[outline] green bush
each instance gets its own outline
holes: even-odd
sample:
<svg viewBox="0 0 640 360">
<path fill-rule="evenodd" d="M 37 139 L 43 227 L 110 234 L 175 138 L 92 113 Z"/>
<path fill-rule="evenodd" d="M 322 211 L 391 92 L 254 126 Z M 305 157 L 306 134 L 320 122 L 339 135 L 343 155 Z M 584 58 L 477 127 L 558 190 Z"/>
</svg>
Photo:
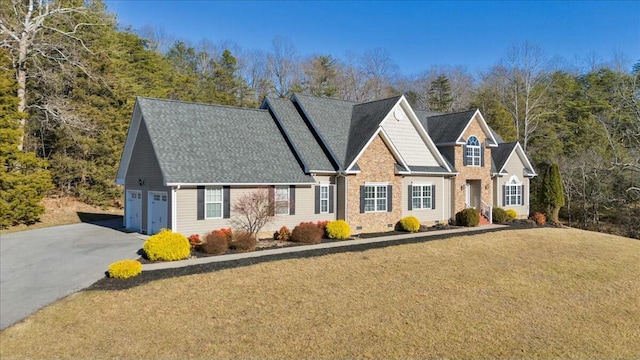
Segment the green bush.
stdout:
<svg viewBox="0 0 640 360">
<path fill-rule="evenodd" d="M 420 230 L 420 223 L 418 219 L 414 216 L 408 216 L 401 219 L 399 224 L 401 229 L 408 232 L 416 232 Z"/>
<path fill-rule="evenodd" d="M 497 207 L 496 207 L 492 209 L 492 219 L 494 223 L 498 223 L 502 224 L 506 223 L 509 219 L 507 214 L 505 210 L 501 208 Z"/>
<path fill-rule="evenodd" d="M 198 250 L 199 250 L 207 254 L 218 255 L 224 254 L 228 248 L 228 235 L 219 230 L 215 230 L 206 236 L 205 242 L 198 246 Z"/>
<path fill-rule="evenodd" d="M 477 209 L 470 208 L 466 208 L 456 214 L 456 221 L 457 225 L 461 226 L 472 227 L 478 226 L 480 218 L 480 215 Z"/>
<path fill-rule="evenodd" d="M 256 237 L 252 234 L 248 232 L 244 231 L 240 231 L 233 233 L 233 240 L 229 244 L 229 248 L 239 252 L 243 252 L 254 251 L 256 247 L 257 243 Z"/>
<path fill-rule="evenodd" d="M 143 245 L 143 249 L 148 259 L 152 261 L 168 261 L 181 260 L 190 256 L 191 246 L 188 239 L 183 235 L 178 233 L 174 233 L 170 230 L 166 229 L 162 229 L 160 232 L 148 238 Z"/>
<path fill-rule="evenodd" d="M 324 231 L 314 223 L 308 222 L 310 223 L 302 223 L 294 228 L 291 234 L 291 241 L 309 244 L 314 244 L 321 243 Z"/>
<path fill-rule="evenodd" d="M 509 209 L 505 211 L 507 216 L 508 221 L 509 220 L 513 220 L 517 218 L 518 216 L 518 215 L 516 211 L 512 209 Z"/>
<path fill-rule="evenodd" d="M 122 260 L 113 263 L 109 266 L 108 273 L 110 278 L 116 278 L 125 279 L 136 276 L 142 272 L 142 265 L 139 261 L 135 260 Z"/>
<path fill-rule="evenodd" d="M 351 229 L 348 223 L 343 220 L 335 220 L 337 221 L 332 221 L 327 224 L 325 228 L 327 234 L 330 239 L 337 239 L 341 240 L 349 238 L 351 234 Z"/>
</svg>

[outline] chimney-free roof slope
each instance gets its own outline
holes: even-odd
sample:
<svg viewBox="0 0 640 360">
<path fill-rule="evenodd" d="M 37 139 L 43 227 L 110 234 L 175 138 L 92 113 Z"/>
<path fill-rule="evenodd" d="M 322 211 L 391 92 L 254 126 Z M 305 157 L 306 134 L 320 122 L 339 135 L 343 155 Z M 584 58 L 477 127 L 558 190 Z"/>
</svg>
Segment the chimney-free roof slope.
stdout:
<svg viewBox="0 0 640 360">
<path fill-rule="evenodd" d="M 313 183 L 313 177 L 305 175 L 268 111 L 262 110 L 146 98 L 138 98 L 137 100 L 166 184 L 227 184 L 231 183 L 270 184 Z"/>
</svg>

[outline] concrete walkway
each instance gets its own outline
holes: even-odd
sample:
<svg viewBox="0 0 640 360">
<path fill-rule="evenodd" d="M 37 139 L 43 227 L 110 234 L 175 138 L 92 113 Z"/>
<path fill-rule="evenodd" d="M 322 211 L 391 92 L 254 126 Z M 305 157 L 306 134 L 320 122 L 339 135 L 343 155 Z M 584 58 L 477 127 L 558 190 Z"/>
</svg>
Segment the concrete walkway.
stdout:
<svg viewBox="0 0 640 360">
<path fill-rule="evenodd" d="M 0 235 L 0 330 L 19 321 L 43 307 L 84 288 L 105 277 L 105 273 L 112 262 L 124 259 L 136 259 L 140 257 L 137 253 L 143 244 L 143 240 L 138 233 L 126 233 L 115 229 L 122 227 L 122 220 L 92 224 L 84 223 L 52 227 Z"/>
<path fill-rule="evenodd" d="M 230 261 L 251 258 L 256 258 L 275 255 L 324 249 L 345 247 L 346 248 L 360 245 L 391 241 L 451 234 L 472 234 L 479 231 L 494 230 L 508 228 L 508 226 L 492 224 L 478 227 L 468 228 L 461 228 L 424 232 L 384 236 L 379 237 L 340 241 L 310 245 L 285 247 L 242 253 L 213 256 L 183 260 L 179 261 L 153 263 L 142 265 L 143 271 L 149 271 L 185 267 L 193 265 Z"/>
</svg>

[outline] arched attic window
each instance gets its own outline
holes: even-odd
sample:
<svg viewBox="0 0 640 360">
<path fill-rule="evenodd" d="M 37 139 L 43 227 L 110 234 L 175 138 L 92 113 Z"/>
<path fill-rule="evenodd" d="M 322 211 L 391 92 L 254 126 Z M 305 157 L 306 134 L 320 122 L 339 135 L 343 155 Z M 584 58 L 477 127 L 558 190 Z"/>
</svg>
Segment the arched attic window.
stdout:
<svg viewBox="0 0 640 360">
<path fill-rule="evenodd" d="M 483 156 L 483 146 L 481 146 L 480 142 L 476 136 L 470 136 L 467 141 L 465 146 L 465 150 L 464 165 L 467 166 L 483 166 L 484 161 Z"/>
</svg>

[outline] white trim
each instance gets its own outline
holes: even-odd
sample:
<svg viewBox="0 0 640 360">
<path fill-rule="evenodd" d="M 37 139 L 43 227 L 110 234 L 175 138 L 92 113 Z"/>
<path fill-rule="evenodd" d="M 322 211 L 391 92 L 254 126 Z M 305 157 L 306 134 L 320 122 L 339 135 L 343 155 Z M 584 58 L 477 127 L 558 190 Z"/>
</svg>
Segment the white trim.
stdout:
<svg viewBox="0 0 640 360">
<path fill-rule="evenodd" d="M 442 193 L 443 195 L 441 196 L 442 200 L 441 215 L 441 219 L 444 220 L 445 206 L 445 194 L 448 193 L 450 194 L 450 189 L 449 191 L 445 191 L 444 184 L 444 176 L 442 179 Z M 450 184 L 450 180 L 449 183 L 449 188 L 451 187 Z"/>
<path fill-rule="evenodd" d="M 319 203 L 320 201 L 319 207 L 320 213 L 323 214 L 329 213 L 330 203 L 331 199 L 330 198 L 330 184 L 326 183 L 320 183 L 319 188 L 320 186 L 319 195 Z M 326 211 L 322 211 L 322 206 L 323 200 L 326 200 L 326 206 L 327 204 Z M 323 199 L 322 194 L 323 187 L 324 188 L 326 188 L 326 199 Z"/>
<path fill-rule="evenodd" d="M 124 185 L 126 180 L 127 173 L 130 162 L 142 119 L 142 113 L 137 99 L 136 99 L 128 133 L 122 155 L 120 161 L 115 183 L 119 185 Z"/>
<path fill-rule="evenodd" d="M 204 220 L 223 219 L 224 217 L 224 187 L 220 186 L 209 186 L 204 188 L 204 199 L 203 203 L 204 209 Z M 208 203 L 215 204 L 220 203 L 220 217 L 208 217 L 207 214 L 207 205 Z M 214 187 L 216 191 L 219 187 L 220 193 L 220 199 L 219 203 L 218 201 L 207 202 L 207 191 L 210 190 L 214 190 Z"/>
<path fill-rule="evenodd" d="M 286 185 L 277 185 L 279 186 L 274 186 L 274 192 L 273 190 L 274 197 L 273 202 L 274 200 L 274 216 L 285 216 L 290 215 L 291 205 L 291 198 L 290 187 Z M 278 207 L 277 203 L 279 202 L 283 202 L 286 201 L 287 205 L 286 209 L 287 209 L 286 215 L 285 213 L 278 213 Z M 286 200 L 278 200 L 278 196 L 277 194 L 279 189 L 278 188 L 281 190 L 285 189 L 287 193 Z"/>
<path fill-rule="evenodd" d="M 364 193 L 364 203 L 363 205 L 364 213 L 371 213 L 388 212 L 388 200 L 389 198 L 388 183 L 365 183 L 364 188 L 365 186 Z M 366 187 L 374 187 L 374 199 L 369 198 L 369 200 L 373 200 L 374 204 L 374 211 L 366 211 L 366 203 L 367 199 L 366 194 Z M 378 192 L 378 187 L 385 189 L 385 195 L 384 200 L 385 200 L 384 210 L 378 210 L 378 200 L 384 199 L 382 198 L 377 196 Z"/>
<path fill-rule="evenodd" d="M 306 185 L 310 186 L 315 184 L 315 182 L 301 183 L 294 183 L 288 182 L 286 183 L 165 183 L 164 186 L 259 186 L 282 185 L 297 185 L 304 186 Z"/>
<path fill-rule="evenodd" d="M 466 144 L 466 141 L 463 141 L 463 136 L 472 122 L 476 115 L 480 115 L 480 125 L 485 133 L 487 139 L 490 139 L 492 143 L 487 144 L 488 147 L 497 147 L 498 143 L 481 113 L 478 108 L 471 117 L 463 130 L 456 141 L 456 143 L 461 144 Z"/>
<path fill-rule="evenodd" d="M 347 168 L 347 172 L 351 173 L 353 167 L 377 136 L 379 134 L 381 134 L 382 139 L 385 144 L 390 148 L 392 154 L 396 161 L 399 161 L 404 167 L 408 169 L 408 166 L 405 161 L 400 154 L 397 149 L 393 144 L 389 137 L 380 125 L 375 132 L 370 138 Z"/>
<path fill-rule="evenodd" d="M 519 143 L 516 143 L 516 144 L 509 155 L 507 159 L 504 163 L 502 167 L 498 172 L 501 174 L 508 174 L 508 172 L 503 172 L 507 164 L 510 160 L 513 154 L 516 150 L 517 149 L 519 149 L 519 157 L 521 161 L 522 161 L 524 157 L 525 166 L 526 166 L 533 171 L 534 171 L 534 174 L 526 177 L 533 177 L 537 176 L 534 169 L 528 159 L 522 148 Z"/>
<path fill-rule="evenodd" d="M 173 232 L 178 232 L 177 227 L 177 203 L 176 205 L 177 197 L 177 188 L 172 186 L 171 193 L 171 228 Z"/>
<path fill-rule="evenodd" d="M 467 139 L 464 145 L 465 145 L 464 161 L 466 163 L 465 167 L 482 167 L 482 157 L 485 155 L 481 153 L 482 147 L 478 137 L 472 133 Z M 478 145 L 470 145 L 469 142 L 473 136 L 478 143 Z M 475 156 L 475 149 L 477 149 L 479 155 Z M 472 152 L 470 157 L 468 153 L 471 148 Z M 477 157 L 478 165 L 474 164 Z M 469 164 L 469 160 L 471 160 L 471 164 Z"/>
<path fill-rule="evenodd" d="M 412 183 L 411 186 L 412 187 L 411 192 L 411 198 L 412 204 L 411 202 L 412 211 L 429 210 L 433 210 L 433 184 L 427 183 Z M 422 193 L 424 187 L 429 188 L 430 195 L 427 197 L 423 196 Z M 419 187 L 421 195 L 417 197 L 414 197 L 414 187 Z M 414 198 L 420 198 L 420 207 L 416 208 L 413 202 Z M 423 199 L 429 198 L 429 207 L 423 207 Z"/>
<path fill-rule="evenodd" d="M 313 177 L 314 174 L 336 174 L 339 172 L 335 171 L 319 170 L 309 170 L 309 175 L 310 173 Z"/>
</svg>

